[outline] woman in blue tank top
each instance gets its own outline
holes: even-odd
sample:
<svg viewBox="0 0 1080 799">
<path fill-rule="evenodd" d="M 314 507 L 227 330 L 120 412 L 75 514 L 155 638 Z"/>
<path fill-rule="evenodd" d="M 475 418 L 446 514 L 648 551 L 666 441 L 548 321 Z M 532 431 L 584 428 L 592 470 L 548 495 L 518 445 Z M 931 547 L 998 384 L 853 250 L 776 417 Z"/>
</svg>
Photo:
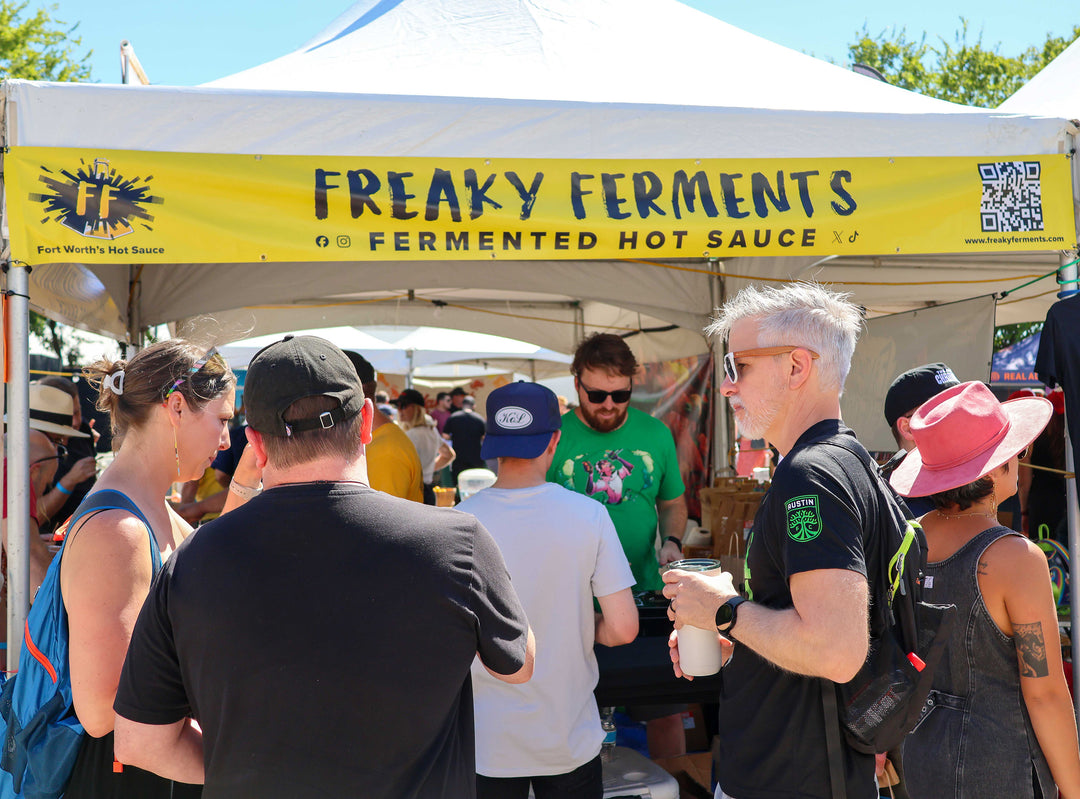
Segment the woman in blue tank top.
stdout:
<svg viewBox="0 0 1080 799">
<path fill-rule="evenodd" d="M 921 406 L 910 420 L 916 447 L 890 477 L 893 485 L 904 496 L 932 496 L 935 508 L 920 519 L 928 541 L 928 562 L 923 583 L 926 602 L 957 605 L 957 619 L 920 720 L 903 745 L 904 778 L 911 799 L 1008 797 L 1012 799 L 1046 799 L 1080 797 L 1080 756 L 1075 719 L 1062 665 L 1057 618 L 1046 556 L 1024 536 L 998 524 L 997 505 L 1016 492 L 1019 459 L 1049 421 L 1053 406 L 1043 397 L 1029 397 L 1000 404 L 984 384 L 972 381 L 946 390 Z"/>
<path fill-rule="evenodd" d="M 172 484 L 200 478 L 219 450 L 229 447 L 228 421 L 233 415 L 235 376 L 217 352 L 184 340 L 167 340 L 140 351 L 128 362 L 103 359 L 85 370 L 88 378 L 100 389 L 98 408 L 110 413 L 114 439 L 121 442 L 113 460 L 84 502 L 108 507 L 82 513 L 68 530 L 59 580 L 69 624 L 69 657 L 74 708 L 86 732 L 65 797 L 69 798 L 138 797 L 142 799 L 198 794 L 198 787 L 186 789 L 172 782 L 202 783 L 202 774 L 174 774 L 168 779 L 115 762 L 113 753 L 114 697 L 133 626 L 161 558 L 167 557 L 192 530 L 165 502 Z M 253 462 L 238 468 L 236 481 L 259 485 Z M 228 508 L 240 502 L 231 491 Z"/>
</svg>

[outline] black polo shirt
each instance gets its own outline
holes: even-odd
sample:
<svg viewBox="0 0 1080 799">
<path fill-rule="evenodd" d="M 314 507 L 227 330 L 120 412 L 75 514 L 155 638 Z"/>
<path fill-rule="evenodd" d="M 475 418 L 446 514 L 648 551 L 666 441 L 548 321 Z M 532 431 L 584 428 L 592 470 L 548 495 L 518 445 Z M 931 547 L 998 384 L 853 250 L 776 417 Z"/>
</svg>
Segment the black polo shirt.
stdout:
<svg viewBox="0 0 1080 799">
<path fill-rule="evenodd" d="M 792 608 L 789 580 L 793 574 L 821 569 L 846 569 L 866 575 L 866 562 L 876 556 L 876 525 L 880 492 L 855 454 L 825 442 L 830 438 L 855 435 L 838 420 L 825 420 L 808 429 L 778 466 L 755 520 L 748 550 L 749 590 L 752 600 L 772 609 Z M 830 790 L 820 679 L 783 672 L 741 644 L 724 673 L 724 691 L 720 701 L 718 777 L 725 793 L 743 799 L 830 799 Z M 874 758 L 844 747 L 848 799 L 868 799 L 876 796 Z"/>
</svg>

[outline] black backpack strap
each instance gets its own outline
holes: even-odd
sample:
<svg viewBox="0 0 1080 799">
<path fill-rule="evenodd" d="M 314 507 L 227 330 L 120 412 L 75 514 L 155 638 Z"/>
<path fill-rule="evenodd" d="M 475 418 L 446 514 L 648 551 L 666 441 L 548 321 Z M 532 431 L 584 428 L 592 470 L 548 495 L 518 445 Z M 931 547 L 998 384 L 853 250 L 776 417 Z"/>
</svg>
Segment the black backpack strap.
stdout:
<svg viewBox="0 0 1080 799">
<path fill-rule="evenodd" d="M 843 748 L 835 684 L 828 679 L 822 678 L 818 681 L 821 689 L 831 794 L 831 799 L 846 799 L 846 784 L 843 753 Z"/>
</svg>

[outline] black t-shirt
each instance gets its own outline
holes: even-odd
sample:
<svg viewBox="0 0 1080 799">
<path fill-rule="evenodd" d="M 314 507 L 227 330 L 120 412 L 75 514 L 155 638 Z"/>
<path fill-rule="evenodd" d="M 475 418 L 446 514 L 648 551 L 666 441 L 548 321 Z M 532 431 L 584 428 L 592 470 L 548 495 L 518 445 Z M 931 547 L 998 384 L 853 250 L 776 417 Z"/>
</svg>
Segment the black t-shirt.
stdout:
<svg viewBox="0 0 1080 799">
<path fill-rule="evenodd" d="M 451 444 L 457 454 L 450 467 L 455 478 L 461 471 L 471 468 L 484 468 L 486 464 L 480 454 L 482 441 L 486 431 L 485 423 L 482 417 L 474 411 L 462 410 L 452 414 L 446 422 L 443 432 L 451 437 Z"/>
<path fill-rule="evenodd" d="M 931 496 L 923 496 L 921 497 L 906 497 L 902 498 L 910 512 L 912 517 L 917 519 L 935 509 L 935 505 Z M 905 449 L 900 449 L 880 469 L 882 477 L 887 481 L 903 461 L 908 453 Z"/>
<path fill-rule="evenodd" d="M 1074 462 L 1080 462 L 1080 293 L 1057 302 L 1049 309 L 1040 339 L 1035 368 L 1040 379 L 1049 387 L 1060 385 L 1064 392 L 1069 437 L 1073 448 Z"/>
<path fill-rule="evenodd" d="M 205 799 L 328 797 L 470 797 L 475 793 L 473 714 L 470 667 L 475 655 L 498 674 L 515 673 L 524 664 L 527 623 L 496 543 L 473 516 L 401 500 L 354 483 L 304 483 L 277 487 L 202 527 L 179 547 L 158 575 L 137 621 L 115 701 L 116 712 L 136 722 L 167 725 L 190 715 L 199 720 L 204 733 Z"/>
<path fill-rule="evenodd" d="M 231 477 L 233 476 L 247 443 L 246 431 L 247 425 L 243 424 L 230 428 L 230 444 L 229 448 L 218 453 L 211 465 L 215 469 L 220 471 Z"/>
<path fill-rule="evenodd" d="M 808 429 L 780 462 L 754 521 L 748 552 L 749 582 L 753 601 L 777 610 L 793 607 L 788 581 L 794 574 L 821 569 L 846 569 L 866 575 L 866 562 L 873 563 L 876 549 L 865 554 L 868 542 L 876 548 L 874 529 L 878 515 L 879 490 L 857 457 L 841 447 L 819 443 L 825 438 L 853 434 L 837 420 L 825 420 Z M 740 799 L 827 799 L 831 797 L 820 680 L 783 672 L 745 646 L 737 646 L 733 660 L 724 670 L 724 692 L 720 700 L 718 778 L 725 792 Z M 848 799 L 875 797 L 874 758 L 844 747 Z"/>
</svg>

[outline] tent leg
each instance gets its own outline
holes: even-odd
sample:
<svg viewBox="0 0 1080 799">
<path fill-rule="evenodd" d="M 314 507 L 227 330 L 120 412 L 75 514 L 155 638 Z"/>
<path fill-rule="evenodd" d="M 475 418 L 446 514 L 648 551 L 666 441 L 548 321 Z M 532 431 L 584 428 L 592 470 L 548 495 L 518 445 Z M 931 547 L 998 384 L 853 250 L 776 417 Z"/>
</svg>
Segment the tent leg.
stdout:
<svg viewBox="0 0 1080 799">
<path fill-rule="evenodd" d="M 7 272 L 9 336 L 7 354 L 9 366 L 8 401 L 8 418 L 13 422 L 8 425 L 7 436 L 8 573 L 7 669 L 18 669 L 24 625 L 30 602 L 29 537 L 30 496 L 29 473 L 29 397 L 28 342 L 29 332 L 28 283 L 29 267 L 12 265 Z"/>
</svg>

